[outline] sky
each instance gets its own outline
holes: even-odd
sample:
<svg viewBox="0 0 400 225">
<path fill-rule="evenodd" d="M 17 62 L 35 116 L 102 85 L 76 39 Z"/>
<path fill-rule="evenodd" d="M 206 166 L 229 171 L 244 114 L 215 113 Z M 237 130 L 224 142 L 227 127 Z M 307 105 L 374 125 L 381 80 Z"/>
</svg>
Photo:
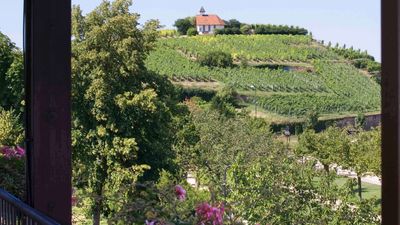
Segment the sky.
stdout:
<svg viewBox="0 0 400 225">
<path fill-rule="evenodd" d="M 275 24 L 293 25 L 303 27 L 312 32 L 315 39 L 333 43 L 366 50 L 379 61 L 381 57 L 380 38 L 380 0 L 265 0 L 249 0 L 243 1 L 231 0 L 134 0 L 131 10 L 140 14 L 142 23 L 150 19 L 159 19 L 166 28 L 171 28 L 176 19 L 196 15 L 202 5 L 210 13 L 218 14 L 221 18 L 226 20 L 234 18 L 246 23 Z M 22 47 L 23 24 L 22 20 L 23 0 L 0 0 L 0 32 L 8 35 L 17 46 Z M 90 12 L 103 0 L 72 0 L 73 4 L 79 4 L 85 13 Z"/>
</svg>

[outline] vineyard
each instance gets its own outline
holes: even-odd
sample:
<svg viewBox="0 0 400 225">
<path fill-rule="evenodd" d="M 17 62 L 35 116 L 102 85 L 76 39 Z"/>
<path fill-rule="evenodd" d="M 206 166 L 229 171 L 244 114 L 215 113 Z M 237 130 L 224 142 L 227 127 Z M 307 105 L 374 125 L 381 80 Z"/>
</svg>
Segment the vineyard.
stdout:
<svg viewBox="0 0 400 225">
<path fill-rule="evenodd" d="M 235 87 L 239 92 L 254 91 L 249 101 L 258 105 L 268 111 L 283 115 L 301 117 L 311 109 L 323 114 L 368 112 L 380 111 L 380 86 L 362 73 L 344 58 L 332 50 L 313 41 L 310 36 L 268 35 L 234 36 L 222 35 L 220 36 L 199 36 L 187 38 L 170 38 L 160 40 L 156 49 L 149 56 L 146 62 L 147 67 L 151 70 L 165 76 L 176 82 L 186 81 L 193 82 L 218 82 Z M 213 51 L 223 51 L 232 55 L 237 64 L 244 60 L 249 61 L 249 65 L 224 68 L 202 66 L 195 60 L 201 55 L 207 54 Z M 313 69 L 310 70 L 292 70 L 279 67 L 275 69 L 254 66 L 258 61 L 266 65 L 280 63 L 288 65 L 296 63 L 304 63 Z"/>
<path fill-rule="evenodd" d="M 289 35 L 238 35 L 234 36 L 230 35 L 221 35 L 217 36 L 199 36 L 188 38 L 165 39 L 160 41 L 160 46 L 179 50 L 188 55 L 194 57 L 208 53 L 211 51 L 221 51 L 229 53 L 237 60 L 245 59 L 254 61 L 279 62 L 285 61 L 296 62 L 309 62 L 315 59 L 319 59 L 323 58 L 330 59 L 342 59 L 339 55 L 334 52 L 329 50 L 313 41 L 311 37 L 302 35 L 295 36 Z"/>
</svg>

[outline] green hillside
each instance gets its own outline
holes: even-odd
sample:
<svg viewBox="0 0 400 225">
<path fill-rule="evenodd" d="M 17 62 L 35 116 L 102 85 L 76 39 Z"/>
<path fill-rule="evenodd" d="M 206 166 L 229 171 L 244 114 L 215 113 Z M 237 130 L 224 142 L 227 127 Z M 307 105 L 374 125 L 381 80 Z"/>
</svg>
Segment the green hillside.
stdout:
<svg viewBox="0 0 400 225">
<path fill-rule="evenodd" d="M 256 103 L 268 112 L 288 116 L 302 117 L 310 110 L 315 110 L 322 114 L 333 114 L 367 112 L 380 111 L 380 86 L 368 76 L 367 72 L 354 67 L 350 59 L 336 49 L 325 46 L 313 40 L 310 36 L 274 35 L 219 35 L 217 36 L 199 36 L 161 39 L 158 43 L 157 49 L 151 53 L 146 62 L 148 69 L 168 77 L 175 82 L 217 82 L 235 87 L 238 91 L 250 96 L 247 100 L 252 103 Z M 232 55 L 235 66 L 226 68 L 201 66 L 196 59 L 215 51 L 221 51 Z M 254 88 L 258 92 L 253 92 Z"/>
</svg>

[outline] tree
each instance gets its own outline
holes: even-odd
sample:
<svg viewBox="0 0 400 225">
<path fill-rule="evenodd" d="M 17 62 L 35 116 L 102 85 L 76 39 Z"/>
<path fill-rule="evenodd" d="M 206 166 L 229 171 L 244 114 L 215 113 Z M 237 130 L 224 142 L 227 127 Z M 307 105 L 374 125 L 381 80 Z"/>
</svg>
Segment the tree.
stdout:
<svg viewBox="0 0 400 225">
<path fill-rule="evenodd" d="M 372 206 L 372 202 L 362 202 L 356 204 L 351 201 L 352 192 L 349 186 L 341 188 L 334 184 L 336 173 L 320 173 L 314 169 L 312 162 L 303 162 L 296 157 L 281 143 L 275 140 L 269 131 L 269 127 L 264 121 L 247 117 L 237 116 L 228 118 L 212 110 L 198 108 L 190 102 L 190 106 L 193 125 L 189 132 L 192 134 L 196 133 L 196 142 L 186 153 L 190 159 L 191 171 L 196 173 L 196 177 L 203 187 L 207 187 L 210 193 L 213 204 L 223 202 L 226 209 L 224 224 L 241 224 L 245 219 L 250 224 L 353 224 L 359 220 L 358 224 L 378 224 L 379 220 Z M 316 176 L 321 177 L 321 181 L 315 181 Z"/>
<path fill-rule="evenodd" d="M 21 51 L 11 41 L 8 37 L 0 32 L 0 107 L 8 110 L 12 108 L 16 109 L 22 113 L 23 109 L 23 103 L 22 103 L 24 94 L 23 85 L 24 87 L 23 78 L 23 60 Z"/>
<path fill-rule="evenodd" d="M 320 133 L 315 133 L 315 131 L 309 129 L 304 132 L 299 138 L 299 146 L 296 150 L 299 155 L 304 156 L 312 156 L 322 164 L 326 172 L 329 173 L 329 168 L 331 164 L 336 163 L 340 163 L 347 159 L 348 159 L 349 149 L 349 142 L 346 131 L 336 127 L 330 127 L 324 131 Z"/>
<path fill-rule="evenodd" d="M 235 28 L 240 29 L 242 24 L 241 22 L 235 19 L 230 19 L 229 21 L 225 21 L 225 24 L 226 28 Z"/>
<path fill-rule="evenodd" d="M 244 25 L 240 28 L 241 33 L 244 34 L 248 35 L 252 34 L 252 26 L 250 25 L 246 25 L 248 24 Z"/>
<path fill-rule="evenodd" d="M 137 14 L 129 12 L 130 0 L 117 0 L 113 2 L 104 1 L 92 12 L 85 16 L 77 5 L 73 7 L 72 74 L 73 135 L 74 184 L 90 196 L 90 211 L 93 216 L 93 224 L 99 224 L 101 215 L 111 216 L 120 210 L 135 190 L 135 182 L 139 180 L 157 180 L 161 169 L 174 173 L 175 167 L 172 145 L 176 128 L 174 121 L 180 109 L 174 97 L 175 90 L 173 86 L 168 80 L 146 70 L 144 61 L 150 50 L 154 47 L 157 36 L 158 21 L 149 21 L 143 27 L 139 27 Z M 124 198 L 117 202 L 111 200 L 123 190 Z"/>
<path fill-rule="evenodd" d="M 226 87 L 225 87 L 221 90 L 212 98 L 211 103 L 211 109 L 217 110 L 219 112 L 225 116 L 230 117 L 234 116 L 236 113 L 235 107 L 238 107 L 238 102 L 237 98 L 238 94 L 234 89 L 233 87 L 228 86 Z"/>
<path fill-rule="evenodd" d="M 201 55 L 198 59 L 199 63 L 203 66 L 214 67 L 220 67 L 224 68 L 233 66 L 233 59 L 231 55 L 231 54 L 221 51 L 213 51 L 215 52 L 210 52 L 206 54 Z"/>
<path fill-rule="evenodd" d="M 381 144 L 380 139 L 380 132 L 379 128 L 371 131 L 360 131 L 356 134 L 351 142 L 351 145 L 349 157 L 349 167 L 355 171 L 357 175 L 358 190 L 359 198 L 362 199 L 362 186 L 361 177 L 368 173 L 373 173 L 378 176 L 380 176 L 380 166 L 381 168 L 380 159 Z"/>
<path fill-rule="evenodd" d="M 180 19 L 176 20 L 174 24 L 175 28 L 176 26 L 178 31 L 181 35 L 186 35 L 189 29 L 191 28 L 195 28 L 194 19 L 193 17 L 186 17 L 188 18 Z"/>
<path fill-rule="evenodd" d="M 192 27 L 187 30 L 187 35 L 190 36 L 194 36 L 198 35 L 198 31 L 196 30 L 197 29 Z"/>
</svg>

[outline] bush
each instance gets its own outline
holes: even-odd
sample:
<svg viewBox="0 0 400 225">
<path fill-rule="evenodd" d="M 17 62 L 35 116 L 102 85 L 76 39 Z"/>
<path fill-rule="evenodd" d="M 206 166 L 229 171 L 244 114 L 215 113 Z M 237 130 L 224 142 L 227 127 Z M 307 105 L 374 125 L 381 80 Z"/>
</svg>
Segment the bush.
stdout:
<svg viewBox="0 0 400 225">
<path fill-rule="evenodd" d="M 213 90 L 210 90 L 198 88 L 178 88 L 178 98 L 181 102 L 182 101 L 186 99 L 189 99 L 193 97 L 200 97 L 202 100 L 207 101 L 211 101 L 211 99 L 215 96 L 217 92 Z"/>
<path fill-rule="evenodd" d="M 244 34 L 248 35 L 252 34 L 253 31 L 251 26 L 249 25 L 245 25 L 241 27 L 240 30 L 242 34 Z"/>
<path fill-rule="evenodd" d="M 180 34 L 183 35 L 187 34 L 187 32 L 190 28 L 194 28 L 195 26 L 194 18 L 192 17 L 186 17 L 188 18 L 180 19 L 179 19 L 175 21 L 174 25 L 177 29 Z"/>
<path fill-rule="evenodd" d="M 227 28 L 221 29 L 217 29 L 213 32 L 217 35 L 238 35 L 242 34 L 241 30 L 240 29 L 235 27 L 236 28 Z"/>
<path fill-rule="evenodd" d="M 17 147 L 0 146 L 0 187 L 11 193 L 21 199 L 25 199 L 25 150 L 20 147 L 16 146 Z"/>
<path fill-rule="evenodd" d="M 233 66 L 233 60 L 232 56 L 228 53 L 220 51 L 216 51 L 214 52 L 210 52 L 209 54 L 201 56 L 198 59 L 199 63 L 203 66 L 214 67 L 222 67 L 224 68 Z"/>
<path fill-rule="evenodd" d="M 0 187 L 22 199 L 24 198 L 25 182 L 25 162 L 24 158 L 25 152 L 22 148 L 18 147 L 18 145 L 22 144 L 23 138 L 23 129 L 18 116 L 16 115 L 14 110 L 7 111 L 0 108 Z"/>
<path fill-rule="evenodd" d="M 187 32 L 187 35 L 190 36 L 194 36 L 198 35 L 198 30 L 197 32 L 196 28 L 189 28 Z"/>
<path fill-rule="evenodd" d="M 17 116 L 14 110 L 7 111 L 0 108 L 0 147 L 5 146 L 16 146 L 22 144 L 23 138 L 23 129 L 19 119 L 19 118 L 18 114 Z"/>
<path fill-rule="evenodd" d="M 272 25 L 268 24 L 266 25 L 262 24 L 260 25 L 256 24 L 258 25 L 253 25 L 255 28 L 255 34 L 260 34 L 264 35 L 271 34 L 293 35 L 307 35 L 309 31 L 303 28 L 302 28 L 284 25 Z"/>
<path fill-rule="evenodd" d="M 367 65 L 367 68 L 368 72 L 380 72 L 381 70 L 381 64 L 377 62 L 373 61 L 369 61 Z"/>
<path fill-rule="evenodd" d="M 234 88 L 228 86 L 226 87 L 225 87 L 216 94 L 211 101 L 211 108 L 218 111 L 222 114 L 228 117 L 230 117 L 234 116 L 236 112 L 235 107 L 238 107 L 238 102 L 237 98 L 238 94 Z"/>
</svg>

